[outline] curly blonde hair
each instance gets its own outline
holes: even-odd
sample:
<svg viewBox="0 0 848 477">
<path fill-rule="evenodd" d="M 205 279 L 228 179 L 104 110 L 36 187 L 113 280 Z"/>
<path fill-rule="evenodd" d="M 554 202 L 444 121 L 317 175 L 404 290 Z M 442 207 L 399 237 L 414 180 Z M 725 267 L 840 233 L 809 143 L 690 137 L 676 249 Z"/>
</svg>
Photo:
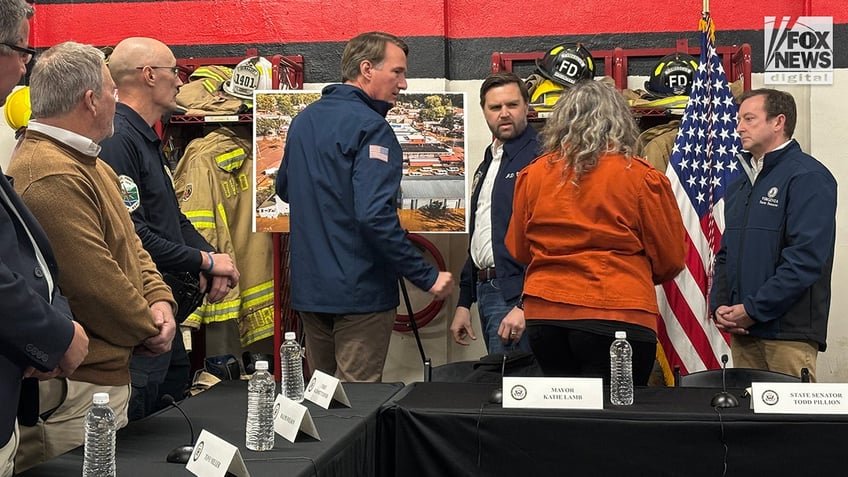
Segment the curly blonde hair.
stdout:
<svg viewBox="0 0 848 477">
<path fill-rule="evenodd" d="M 584 80 L 567 89 L 557 102 L 541 133 L 544 153 L 553 153 L 557 156 L 551 162 L 563 162 L 562 175 L 564 181 L 567 176 L 569 167 L 574 167 L 573 183 L 578 183 L 581 177 L 596 167 L 602 154 L 618 153 L 631 158 L 635 153 L 637 140 L 639 133 L 626 100 L 611 86 L 594 80 Z"/>
</svg>

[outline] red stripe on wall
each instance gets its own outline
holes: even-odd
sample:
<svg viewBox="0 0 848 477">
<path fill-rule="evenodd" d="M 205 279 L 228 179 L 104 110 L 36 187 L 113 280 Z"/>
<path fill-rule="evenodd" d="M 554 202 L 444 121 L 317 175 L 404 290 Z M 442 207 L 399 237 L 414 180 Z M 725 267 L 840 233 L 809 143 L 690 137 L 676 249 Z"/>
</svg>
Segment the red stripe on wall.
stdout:
<svg viewBox="0 0 848 477">
<path fill-rule="evenodd" d="M 606 0 L 602 2 L 584 0 L 567 2 L 515 1 L 486 2 L 482 0 L 449 0 L 448 30 L 447 36 L 452 38 L 499 37 L 518 37 L 560 35 L 582 35 L 628 33 L 697 31 L 702 5 L 702 1 L 658 0 Z M 811 12 L 804 12 L 804 0 L 750 0 L 743 2 L 736 0 L 710 0 L 709 7 L 718 30 L 763 30 L 765 16 L 804 15 L 833 16 L 834 23 L 848 23 L 848 2 L 835 0 L 812 2 Z"/>
<path fill-rule="evenodd" d="M 538 1 L 486 0 L 402 1 L 372 0 L 197 0 L 117 3 L 77 3 L 37 5 L 37 14 L 33 23 L 33 44 L 41 48 L 70 39 L 97 45 L 111 45 L 129 36 L 152 36 L 172 45 L 320 42 L 344 41 L 364 31 L 383 30 L 402 36 L 444 36 L 448 38 L 504 38 L 542 36 L 696 31 L 701 5 L 699 1 L 685 3 L 678 0 L 608 0 L 601 2 L 584 0 L 554 4 Z M 807 15 L 834 16 L 834 23 L 848 23 L 848 2 L 840 1 L 811 2 L 811 11 L 805 13 L 803 0 L 711 0 L 710 7 L 719 30 L 761 30 L 764 15 Z"/>
<path fill-rule="evenodd" d="M 444 10 L 442 2 L 402 2 L 379 0 L 345 2 L 317 0 L 284 1 L 245 0 L 205 1 L 51 4 L 37 5 L 31 35 L 34 47 L 46 47 L 69 40 L 98 45 L 113 45 L 125 38 L 133 36 L 154 37 L 169 45 L 319 42 L 345 41 L 362 32 L 381 30 L 404 36 L 444 36 Z"/>
</svg>

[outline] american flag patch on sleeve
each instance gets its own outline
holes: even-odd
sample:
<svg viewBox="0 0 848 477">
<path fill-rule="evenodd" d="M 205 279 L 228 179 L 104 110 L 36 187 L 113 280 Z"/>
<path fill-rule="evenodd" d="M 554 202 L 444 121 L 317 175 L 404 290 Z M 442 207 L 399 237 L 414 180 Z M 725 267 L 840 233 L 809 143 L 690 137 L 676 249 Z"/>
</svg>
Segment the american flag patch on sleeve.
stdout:
<svg viewBox="0 0 848 477">
<path fill-rule="evenodd" d="M 379 160 L 383 162 L 388 162 L 388 148 L 383 146 L 377 145 L 369 145 L 369 158 Z"/>
</svg>

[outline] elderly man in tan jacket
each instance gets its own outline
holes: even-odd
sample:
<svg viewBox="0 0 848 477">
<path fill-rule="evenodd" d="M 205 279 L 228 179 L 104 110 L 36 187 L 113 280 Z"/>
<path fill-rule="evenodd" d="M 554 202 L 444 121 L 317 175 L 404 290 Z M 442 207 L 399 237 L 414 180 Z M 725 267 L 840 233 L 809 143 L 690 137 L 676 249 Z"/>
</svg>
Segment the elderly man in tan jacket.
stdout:
<svg viewBox="0 0 848 477">
<path fill-rule="evenodd" d="M 69 301 L 71 310 L 90 338 L 88 356 L 70 377 L 43 381 L 40 386 L 40 420 L 35 426 L 21 428 L 21 444 L 16 457 L 16 471 L 20 471 L 72 449 L 83 442 L 85 416 L 94 392 L 108 392 L 120 428 L 126 424 L 130 385 L 129 361 L 132 354 L 157 355 L 168 351 L 176 329 L 173 316 L 175 303 L 171 293 L 137 236 L 121 196 L 117 177 L 108 165 L 98 159 L 99 147 L 97 143 L 112 134 L 116 100 L 115 87 L 100 51 L 90 46 L 67 42 L 47 50 L 39 59 L 31 74 L 32 118 L 25 136 L 12 158 L 8 172 L 15 180 L 15 189 L 42 225 L 54 249 L 61 274 L 57 281 Z"/>
</svg>

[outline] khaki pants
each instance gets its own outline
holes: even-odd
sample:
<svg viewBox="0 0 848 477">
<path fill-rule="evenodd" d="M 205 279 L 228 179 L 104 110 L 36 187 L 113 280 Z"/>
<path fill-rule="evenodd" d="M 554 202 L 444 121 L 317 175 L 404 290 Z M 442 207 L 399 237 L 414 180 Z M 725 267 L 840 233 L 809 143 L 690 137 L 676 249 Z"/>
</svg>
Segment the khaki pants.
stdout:
<svg viewBox="0 0 848 477">
<path fill-rule="evenodd" d="M 15 458 L 15 471 L 21 472 L 82 445 L 84 441 L 84 425 L 85 417 L 92 403 L 93 394 L 99 392 L 109 393 L 110 399 L 109 404 L 116 414 L 118 430 L 127 424 L 127 412 L 130 395 L 130 385 L 116 386 L 103 386 L 62 378 L 39 382 L 39 391 L 40 411 L 42 415 L 52 409 L 56 410 L 44 419 L 40 418 L 37 424 L 31 427 L 20 426 L 20 442 Z"/>
<path fill-rule="evenodd" d="M 381 380 L 394 322 L 396 318 L 396 309 L 388 311 L 364 314 L 339 315 L 320 313 L 299 312 L 304 328 L 307 359 L 312 369 L 318 369 L 343 381 L 350 382 L 380 382 Z"/>
<path fill-rule="evenodd" d="M 816 382 L 816 362 L 818 351 L 817 343 L 810 341 L 773 340 L 734 334 L 731 337 L 731 348 L 734 367 L 762 369 L 800 377 L 801 369 L 806 367 L 809 371 L 811 382 Z"/>
<path fill-rule="evenodd" d="M 18 445 L 19 429 L 16 421 L 12 434 L 8 442 L 0 448 L 0 477 L 9 477 L 13 475 L 15 453 Z"/>
</svg>

